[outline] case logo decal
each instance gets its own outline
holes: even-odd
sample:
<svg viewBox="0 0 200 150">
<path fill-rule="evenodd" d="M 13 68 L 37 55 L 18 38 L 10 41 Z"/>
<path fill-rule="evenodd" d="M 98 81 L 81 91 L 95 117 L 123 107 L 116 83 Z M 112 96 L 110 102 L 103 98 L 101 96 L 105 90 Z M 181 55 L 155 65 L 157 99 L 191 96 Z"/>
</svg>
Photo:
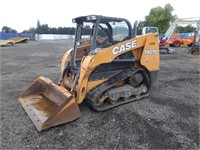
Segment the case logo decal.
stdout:
<svg viewBox="0 0 200 150">
<path fill-rule="evenodd" d="M 137 45 L 137 40 L 133 40 L 133 41 L 128 42 L 119 46 L 115 46 L 112 50 L 112 53 L 115 55 L 125 51 L 127 51 L 131 49 L 136 47 Z"/>
</svg>

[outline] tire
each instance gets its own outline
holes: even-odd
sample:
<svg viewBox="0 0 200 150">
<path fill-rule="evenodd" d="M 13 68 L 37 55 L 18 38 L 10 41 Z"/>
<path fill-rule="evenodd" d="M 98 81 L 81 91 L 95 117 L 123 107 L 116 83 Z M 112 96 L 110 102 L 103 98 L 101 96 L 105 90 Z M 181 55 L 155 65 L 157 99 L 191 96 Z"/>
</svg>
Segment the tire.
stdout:
<svg viewBox="0 0 200 150">
<path fill-rule="evenodd" d="M 173 44 L 169 44 L 170 47 L 174 47 Z"/>
<path fill-rule="evenodd" d="M 177 40 L 178 41 L 174 41 L 173 46 L 176 47 L 180 47 L 181 46 L 181 42 Z"/>
<path fill-rule="evenodd" d="M 192 47 L 193 43 L 189 44 L 188 43 L 188 47 Z"/>
</svg>

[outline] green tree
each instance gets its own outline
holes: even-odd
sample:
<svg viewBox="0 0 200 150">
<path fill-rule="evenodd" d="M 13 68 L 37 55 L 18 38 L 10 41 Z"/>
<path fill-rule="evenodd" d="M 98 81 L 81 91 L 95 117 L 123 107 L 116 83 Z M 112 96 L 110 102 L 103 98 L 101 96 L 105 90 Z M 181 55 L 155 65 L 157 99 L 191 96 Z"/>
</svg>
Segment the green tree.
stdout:
<svg viewBox="0 0 200 150">
<path fill-rule="evenodd" d="M 9 32 L 12 33 L 17 33 L 17 30 L 13 29 Z"/>
<path fill-rule="evenodd" d="M 2 32 L 7 33 L 17 33 L 17 30 L 13 29 L 12 28 L 7 26 L 3 26 L 2 29 L 1 33 Z"/>
<path fill-rule="evenodd" d="M 27 30 L 23 30 L 22 33 L 28 33 L 35 34 L 35 30 L 37 30 L 33 27 L 29 27 L 31 28 Z"/>
<path fill-rule="evenodd" d="M 53 27 L 54 28 L 50 28 L 50 33 L 53 34 L 57 34 L 58 31 L 57 28 Z"/>
<path fill-rule="evenodd" d="M 90 35 L 92 30 L 90 27 L 91 26 L 86 25 L 88 26 L 84 26 L 82 32 L 83 35 Z M 98 32 L 103 32 L 100 30 L 99 30 Z M 101 34 L 103 33 L 99 33 Z"/>
<path fill-rule="evenodd" d="M 41 26 L 39 19 L 37 21 L 37 28 Z"/>
<path fill-rule="evenodd" d="M 185 27 L 181 27 L 180 25 L 180 33 L 185 33 L 194 32 L 195 31 L 195 27 L 192 26 L 192 25 L 188 25 Z"/>
<path fill-rule="evenodd" d="M 23 30 L 22 33 L 28 33 L 28 30 Z"/>
<path fill-rule="evenodd" d="M 142 33 L 142 29 L 145 25 L 144 26 L 144 21 L 140 21 L 138 24 L 137 29 L 137 35 L 141 35 Z"/>
<path fill-rule="evenodd" d="M 41 34 L 49 34 L 50 32 L 50 27 L 49 29 L 48 24 L 44 24 L 39 26 L 36 28 L 36 33 Z"/>
<path fill-rule="evenodd" d="M 36 29 L 34 27 L 30 27 L 28 31 L 28 33 L 36 34 L 34 33 L 36 33 Z"/>
<path fill-rule="evenodd" d="M 145 26 L 154 26 L 158 27 L 160 33 L 162 34 L 166 32 L 170 25 L 177 17 L 176 15 L 172 15 L 173 10 L 174 10 L 173 8 L 170 4 L 166 4 L 163 8 L 159 6 L 151 9 L 149 15 L 145 16 L 145 20 L 143 24 Z"/>
<path fill-rule="evenodd" d="M 11 29 L 10 27 L 4 26 L 2 28 L 2 32 L 6 33 L 10 33 Z"/>
<path fill-rule="evenodd" d="M 177 26 L 174 31 L 174 33 L 185 33 L 194 32 L 196 28 L 189 24 L 190 25 L 184 26 L 186 27 L 181 26 Z"/>
</svg>

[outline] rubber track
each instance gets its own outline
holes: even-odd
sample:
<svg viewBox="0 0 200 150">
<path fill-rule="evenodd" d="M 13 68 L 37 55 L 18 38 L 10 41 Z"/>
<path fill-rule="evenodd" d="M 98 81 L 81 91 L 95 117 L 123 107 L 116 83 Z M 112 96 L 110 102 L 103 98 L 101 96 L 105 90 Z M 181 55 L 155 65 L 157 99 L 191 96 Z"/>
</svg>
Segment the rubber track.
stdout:
<svg viewBox="0 0 200 150">
<path fill-rule="evenodd" d="M 92 108 L 93 109 L 97 111 L 104 111 L 115 107 L 123 104 L 127 103 L 144 98 L 148 96 L 149 95 L 148 92 L 145 94 L 141 95 L 141 96 L 128 99 L 121 101 L 119 101 L 115 104 L 104 103 L 102 106 L 98 106 L 97 107 L 96 102 L 102 94 L 114 86 L 118 83 L 125 80 L 135 73 L 139 71 L 145 71 L 142 69 L 136 69 L 132 68 L 134 69 L 127 69 L 112 77 L 106 81 L 97 86 L 88 92 L 87 97 L 86 95 L 87 102 Z M 147 84 L 150 84 L 148 76 L 146 74 L 146 80 Z M 147 85 L 147 89 L 148 88 L 151 86 Z M 149 89 L 148 90 L 149 92 Z"/>
</svg>

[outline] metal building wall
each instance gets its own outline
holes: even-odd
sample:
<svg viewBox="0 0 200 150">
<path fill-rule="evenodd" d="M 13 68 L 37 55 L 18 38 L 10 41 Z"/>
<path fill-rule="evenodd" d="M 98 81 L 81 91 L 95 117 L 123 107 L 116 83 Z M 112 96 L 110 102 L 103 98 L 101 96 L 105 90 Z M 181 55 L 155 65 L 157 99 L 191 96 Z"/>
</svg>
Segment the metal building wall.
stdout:
<svg viewBox="0 0 200 150">
<path fill-rule="evenodd" d="M 6 40 L 11 38 L 20 37 L 27 37 L 31 40 L 34 40 L 34 38 L 33 34 L 25 33 L 8 33 L 0 32 L 0 40 Z"/>
<path fill-rule="evenodd" d="M 69 35 L 57 34 L 35 34 L 35 40 L 39 41 L 42 40 L 61 40 L 72 39 L 73 37 L 73 35 Z"/>
</svg>

